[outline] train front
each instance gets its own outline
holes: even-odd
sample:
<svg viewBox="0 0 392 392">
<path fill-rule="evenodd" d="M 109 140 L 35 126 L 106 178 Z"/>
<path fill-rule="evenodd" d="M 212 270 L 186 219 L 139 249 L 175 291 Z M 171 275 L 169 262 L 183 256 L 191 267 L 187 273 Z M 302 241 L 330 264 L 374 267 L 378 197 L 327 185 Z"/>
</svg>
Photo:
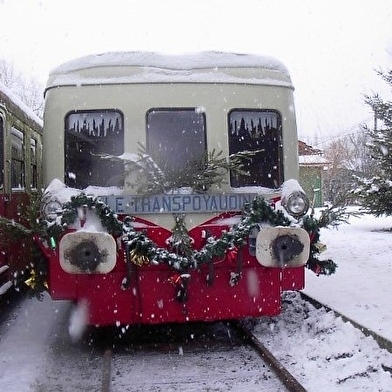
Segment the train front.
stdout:
<svg viewBox="0 0 392 392">
<path fill-rule="evenodd" d="M 140 66 L 140 60 L 121 58 L 122 64 L 116 68 L 113 57 L 102 67 L 81 66 L 83 62 L 69 64 L 53 74 L 46 95 L 44 130 L 44 165 L 48 185 L 43 200 L 42 214 L 43 232 L 38 243 L 48 263 L 48 288 L 53 299 L 69 299 L 83 305 L 89 325 L 149 324 L 175 322 L 224 320 L 279 314 L 282 290 L 298 290 L 304 288 L 304 267 L 309 257 L 310 237 L 299 223 L 310 205 L 298 182 L 297 145 L 291 83 L 281 71 L 275 86 L 270 80 L 277 75 L 277 69 L 254 67 L 248 58 L 245 69 L 234 62 L 219 76 L 215 67 L 211 71 L 219 82 L 211 84 L 206 63 L 192 71 L 182 69 L 160 70 L 154 57 L 154 66 Z M 239 70 L 246 73 L 246 82 L 239 83 Z"/>
</svg>

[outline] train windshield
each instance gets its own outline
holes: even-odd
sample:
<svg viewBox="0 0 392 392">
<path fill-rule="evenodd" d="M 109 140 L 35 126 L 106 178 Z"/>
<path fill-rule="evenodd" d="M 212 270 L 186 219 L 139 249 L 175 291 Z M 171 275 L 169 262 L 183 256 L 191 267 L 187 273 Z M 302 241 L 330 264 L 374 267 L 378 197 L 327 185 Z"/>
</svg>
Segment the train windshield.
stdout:
<svg viewBox="0 0 392 392">
<path fill-rule="evenodd" d="M 81 189 L 83 189 L 90 185 L 103 186 L 123 186 L 123 179 L 124 168 L 123 163 L 110 159 L 110 156 L 118 156 L 124 153 L 124 130 L 122 113 L 115 110 L 102 110 L 98 111 L 81 111 L 69 113 L 66 117 L 65 122 L 65 183 L 70 186 Z M 104 155 L 109 159 L 101 159 Z"/>
<path fill-rule="evenodd" d="M 276 188 L 280 186 L 283 181 L 282 134 L 281 117 L 279 113 L 275 111 L 265 110 L 245 110 L 232 110 L 229 114 L 229 153 L 234 154 L 246 151 L 253 151 L 254 155 L 248 158 L 243 158 L 243 169 L 248 175 L 235 172 L 230 172 L 230 183 L 232 187 L 259 186 L 271 188 Z"/>
<path fill-rule="evenodd" d="M 204 113 L 194 108 L 188 109 L 152 109 L 147 114 L 147 152 L 164 172 L 169 177 L 174 177 L 178 178 L 189 170 L 197 170 L 202 169 L 206 151 L 206 138 L 205 117 Z M 186 183 L 184 175 L 184 183 L 177 184 L 180 186 L 187 186 L 192 185 Z"/>
</svg>

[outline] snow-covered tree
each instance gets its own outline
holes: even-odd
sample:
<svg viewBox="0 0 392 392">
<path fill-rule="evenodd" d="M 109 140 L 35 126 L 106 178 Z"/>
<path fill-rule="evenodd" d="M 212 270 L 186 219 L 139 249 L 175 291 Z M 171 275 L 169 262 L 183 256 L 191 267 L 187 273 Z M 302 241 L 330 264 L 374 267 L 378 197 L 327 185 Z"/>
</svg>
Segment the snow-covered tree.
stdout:
<svg viewBox="0 0 392 392">
<path fill-rule="evenodd" d="M 43 95 L 44 87 L 38 80 L 32 77 L 25 77 L 21 72 L 16 69 L 14 65 L 3 59 L 0 59 L 0 81 L 16 95 L 37 115 L 41 118 L 43 117 L 43 110 L 44 102 Z"/>
<path fill-rule="evenodd" d="M 351 194 L 355 181 L 353 176 L 366 177 L 373 177 L 374 173 L 378 171 L 370 154 L 367 145 L 369 136 L 365 125 L 358 125 L 352 132 L 343 135 L 331 141 L 324 149 L 324 156 L 328 162 L 328 169 L 324 175 L 324 192 L 328 201 L 335 204 L 339 201 L 347 199 Z"/>
<path fill-rule="evenodd" d="M 357 177 L 357 186 L 353 193 L 361 199 L 363 207 L 376 216 L 385 215 L 392 215 L 392 102 L 384 99 L 378 94 L 370 96 L 365 96 L 365 101 L 372 109 L 376 119 L 374 128 L 367 127 L 367 132 L 370 140 L 368 144 L 369 153 L 376 164 L 378 173 L 370 177 Z M 383 80 L 389 84 L 392 91 L 392 68 L 386 72 L 378 71 L 378 73 Z"/>
</svg>

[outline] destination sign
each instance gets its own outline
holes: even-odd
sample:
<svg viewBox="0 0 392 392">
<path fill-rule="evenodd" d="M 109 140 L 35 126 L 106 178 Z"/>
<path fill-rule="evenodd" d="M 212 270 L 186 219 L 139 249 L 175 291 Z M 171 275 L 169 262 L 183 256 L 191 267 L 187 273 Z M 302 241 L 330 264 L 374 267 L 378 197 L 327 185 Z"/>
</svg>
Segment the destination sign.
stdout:
<svg viewBox="0 0 392 392">
<path fill-rule="evenodd" d="M 214 212 L 237 211 L 241 211 L 243 207 L 247 203 L 251 203 L 256 195 L 252 194 L 239 193 L 237 194 L 183 194 L 165 195 L 143 196 L 135 195 L 113 196 L 100 196 L 99 199 L 109 206 L 116 214 L 128 214 L 132 215 L 143 214 L 176 213 L 197 213 Z"/>
</svg>

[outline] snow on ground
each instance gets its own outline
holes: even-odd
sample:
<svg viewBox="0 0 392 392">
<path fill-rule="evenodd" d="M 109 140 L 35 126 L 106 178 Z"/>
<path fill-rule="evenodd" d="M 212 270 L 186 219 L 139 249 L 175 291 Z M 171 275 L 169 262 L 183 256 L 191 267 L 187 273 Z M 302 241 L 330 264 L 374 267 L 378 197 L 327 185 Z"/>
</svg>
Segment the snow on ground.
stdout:
<svg viewBox="0 0 392 392">
<path fill-rule="evenodd" d="M 373 338 L 365 336 L 352 326 L 322 309 L 317 310 L 311 305 L 303 301 L 297 293 L 289 293 L 284 296 L 283 313 L 277 317 L 263 318 L 254 322 L 254 330 L 273 353 L 282 359 L 289 368 L 310 392 L 350 391 L 377 391 L 390 392 L 392 388 L 392 374 L 385 369 L 392 369 L 392 354 L 378 347 Z M 331 258 L 339 265 L 336 273 L 330 277 L 321 276 L 317 277 L 311 272 L 307 272 L 307 286 L 305 292 L 360 323 L 392 340 L 392 262 L 390 256 L 392 252 L 392 232 L 383 231 L 392 227 L 392 217 L 376 218 L 367 215 L 360 218 L 350 218 L 350 225 L 345 224 L 336 229 L 322 229 L 321 241 L 327 244 L 328 248 L 321 258 Z M 58 322 L 66 310 L 65 302 L 52 302 L 46 295 L 43 302 L 31 299 L 22 304 L 19 314 L 0 327 L 0 390 L 15 391 L 34 391 L 37 380 L 45 369 L 45 356 L 48 349 L 47 341 L 58 329 L 69 327 Z M 249 391 L 250 383 L 230 388 L 230 383 L 221 383 L 226 371 L 227 381 L 233 377 L 233 369 L 221 367 L 216 379 L 211 379 L 207 385 L 205 379 L 196 374 L 207 374 L 211 364 L 207 361 L 200 361 L 198 368 L 187 365 L 192 356 L 179 348 L 180 361 L 176 371 L 181 373 L 182 378 L 193 380 L 192 385 L 200 381 L 200 391 L 217 390 Z M 249 368 L 238 366 L 237 377 L 249 378 Z M 171 371 L 169 359 L 161 363 L 162 369 L 156 369 L 157 373 Z M 126 360 L 122 369 L 116 368 L 117 373 L 128 374 Z M 145 390 L 155 390 L 153 384 L 146 380 Z M 74 391 L 64 379 L 64 391 Z M 231 352 L 227 351 L 227 363 L 231 362 Z M 262 390 L 262 384 L 255 384 L 255 390 Z M 186 391 L 187 387 L 184 383 L 179 390 Z"/>
<path fill-rule="evenodd" d="M 360 217 L 350 217 L 349 224 L 342 225 L 335 229 L 322 229 L 320 238 L 321 242 L 327 244 L 327 251 L 321 254 L 321 258 L 332 258 L 338 265 L 337 272 L 331 276 L 316 276 L 308 270 L 306 285 L 304 292 L 326 304 L 350 318 L 362 324 L 388 339 L 392 342 L 392 217 L 386 217 L 376 218 L 370 215 L 364 215 Z"/>
<path fill-rule="evenodd" d="M 287 295 L 288 303 L 284 303 L 284 310 L 279 317 L 261 320 L 255 328 L 255 332 L 268 342 L 268 347 L 278 356 L 306 387 L 310 391 L 392 391 L 392 374 L 383 370 L 383 365 L 392 370 L 392 354 L 379 348 L 373 338 L 366 337 L 349 323 L 345 323 L 324 310 L 318 310 L 301 300 L 298 293 Z M 305 293 L 343 314 L 353 320 L 392 341 L 392 230 L 392 217 L 375 218 L 369 214 L 358 217 L 351 216 L 348 224 L 342 224 L 336 229 L 321 229 L 320 241 L 327 245 L 327 250 L 320 255 L 320 259 L 333 259 L 338 265 L 336 273 L 330 276 L 316 276 L 312 271 L 307 271 Z M 299 362 L 298 357 L 304 358 Z"/>
<path fill-rule="evenodd" d="M 318 310 L 308 303 L 300 299 L 298 293 L 292 293 L 292 298 L 288 295 L 284 304 L 284 311 L 280 316 L 262 320 L 254 326 L 254 332 L 306 389 L 310 392 L 345 392 L 360 391 L 367 392 L 371 391 L 388 392 L 392 391 L 392 374 L 384 370 L 384 366 L 392 369 L 392 354 L 380 348 L 372 337 L 367 337 L 349 323 L 344 323 L 341 318 L 336 318 L 332 312 L 327 312 L 323 309 Z"/>
<path fill-rule="evenodd" d="M 48 348 L 48 343 L 52 337 L 52 332 L 55 331 L 66 305 L 65 301 L 59 302 L 52 302 L 46 294 L 45 300 L 41 302 L 35 299 L 31 299 L 23 303 L 16 315 L 16 311 L 7 323 L 0 325 L 0 391 L 15 392 L 26 392 L 33 391 L 32 386 L 36 378 L 41 372 L 46 360 L 45 352 Z"/>
</svg>

